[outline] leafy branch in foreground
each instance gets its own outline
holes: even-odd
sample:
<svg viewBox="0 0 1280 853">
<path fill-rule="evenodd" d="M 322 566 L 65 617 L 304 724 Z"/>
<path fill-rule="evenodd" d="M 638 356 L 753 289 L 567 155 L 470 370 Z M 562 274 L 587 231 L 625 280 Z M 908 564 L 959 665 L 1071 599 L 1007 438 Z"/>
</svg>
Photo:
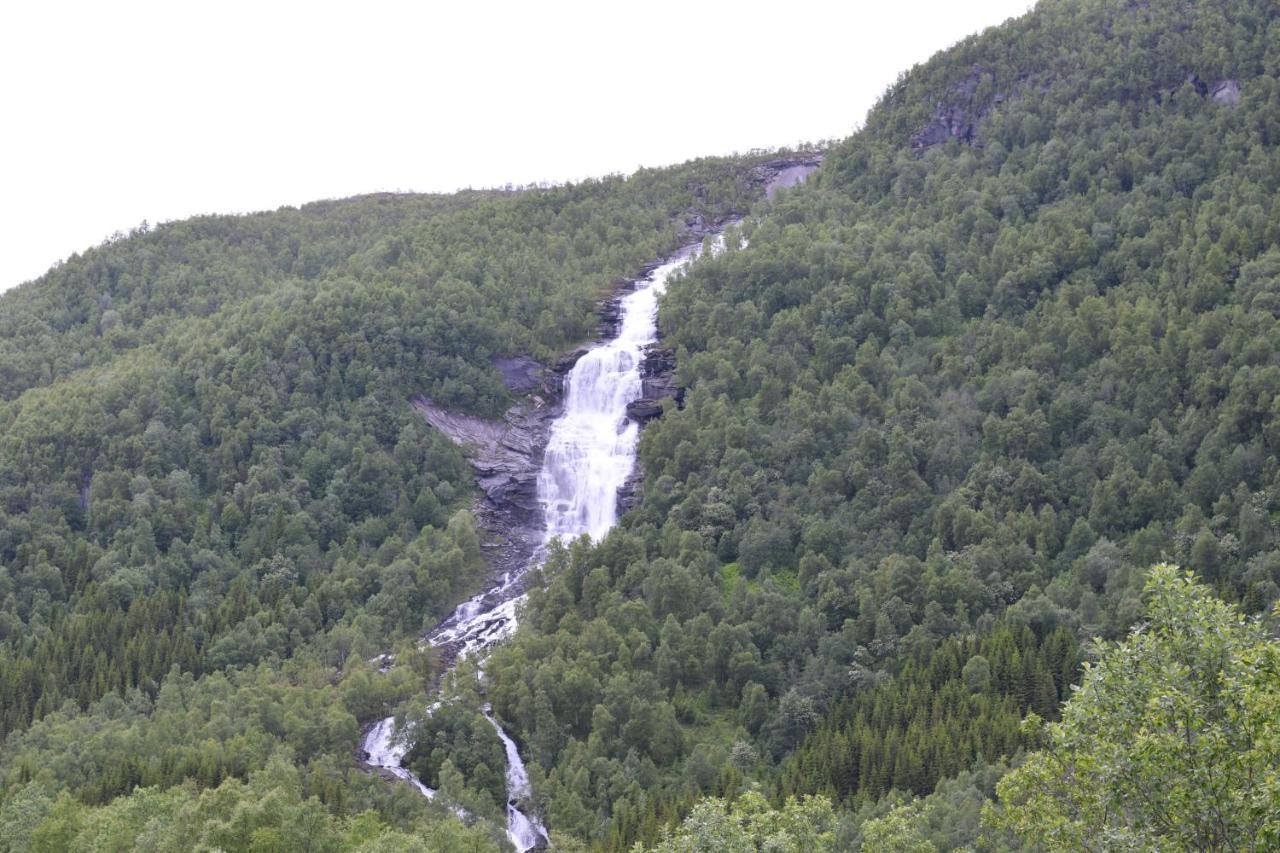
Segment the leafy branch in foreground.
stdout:
<svg viewBox="0 0 1280 853">
<path fill-rule="evenodd" d="M 1050 850 L 1158 851 L 1167 850 L 1259 851 L 1276 849 L 1280 839 L 1280 646 L 1256 620 L 1249 620 L 1172 565 L 1154 567 L 1145 586 L 1146 618 L 1122 643 L 1101 645 L 1098 662 L 1086 667 L 1081 686 L 1064 707 L 1061 723 L 1045 725 L 1049 745 L 998 784 L 1000 806 L 988 806 L 984 820 L 992 827 L 1009 830 Z"/>
</svg>

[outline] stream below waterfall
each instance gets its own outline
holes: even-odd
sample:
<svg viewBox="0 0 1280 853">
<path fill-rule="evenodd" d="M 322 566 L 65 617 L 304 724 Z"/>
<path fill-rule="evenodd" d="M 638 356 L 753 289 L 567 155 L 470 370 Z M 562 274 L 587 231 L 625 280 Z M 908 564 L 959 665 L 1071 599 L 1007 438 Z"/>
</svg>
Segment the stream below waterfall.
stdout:
<svg viewBox="0 0 1280 853">
<path fill-rule="evenodd" d="M 565 378 L 565 408 L 552 426 L 537 484 L 545 519 L 544 544 L 558 537 L 567 541 L 585 533 L 598 542 L 617 521 L 618 494 L 634 467 L 639 426 L 626 415 L 626 405 L 641 396 L 641 365 L 645 346 L 657 340 L 656 316 L 658 298 L 665 289 L 668 279 L 700 253 L 700 244 L 685 247 L 636 282 L 635 290 L 620 299 L 620 323 L 616 337 L 596 345 L 580 358 Z M 458 606 L 425 640 L 431 645 L 455 648 L 455 660 L 484 651 L 513 634 L 516 626 L 516 606 L 522 598 L 519 573 L 505 575 L 500 583 Z M 548 845 L 547 831 L 536 816 L 524 812 L 522 805 L 530 793 L 527 773 L 516 745 L 485 704 L 483 711 L 504 745 L 507 759 L 507 834 L 519 853 Z M 407 738 L 395 730 L 394 716 L 375 723 L 362 743 L 370 764 L 412 784 L 429 799 L 437 794 L 400 763 L 408 749 Z M 524 571 L 542 559 L 539 553 Z"/>
</svg>

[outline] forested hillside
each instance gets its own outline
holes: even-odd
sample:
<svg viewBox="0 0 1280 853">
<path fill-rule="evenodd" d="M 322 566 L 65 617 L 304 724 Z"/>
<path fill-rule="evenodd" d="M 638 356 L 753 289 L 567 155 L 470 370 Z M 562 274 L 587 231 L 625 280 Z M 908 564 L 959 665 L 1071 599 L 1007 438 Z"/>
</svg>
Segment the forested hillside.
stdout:
<svg viewBox="0 0 1280 853">
<path fill-rule="evenodd" d="M 1280 845 L 1280 642 L 1280 7 L 1270 0 L 1042 0 L 1031 13 L 968 39 L 903 75 L 807 182 L 763 201 L 756 158 L 713 159 L 552 189 L 360 198 L 244 217 L 208 217 L 141 230 L 83 254 L 0 300 L 0 849 L 503 850 L 504 749 L 479 707 L 488 700 L 530 768 L 532 804 L 560 850 L 1268 850 Z M 437 695 L 438 660 L 417 638 L 481 585 L 487 569 L 467 460 L 408 405 L 418 395 L 469 414 L 498 415 L 512 402 L 492 358 L 523 353 L 548 361 L 594 335 L 598 301 L 616 282 L 733 213 L 726 247 L 671 282 L 658 316 L 686 395 L 641 433 L 642 500 L 602 542 L 557 545 L 535 577 L 516 636 L 478 668 L 465 662 Z M 407 763 L 469 818 L 356 768 L 360 727 L 399 708 L 415 723 Z M 384 673 L 370 660 L 391 648 L 396 662 Z"/>
<path fill-rule="evenodd" d="M 825 794 L 840 808 L 871 815 L 887 791 L 926 796 L 942 779 L 963 806 L 939 846 L 976 842 L 978 805 L 993 793 L 994 769 L 1040 741 L 1017 723 L 1028 710 L 1054 719 L 1090 638 L 1118 638 L 1140 619 L 1146 569 L 1163 560 L 1190 567 L 1223 599 L 1263 614 L 1279 596 L 1280 208 L 1280 12 L 1272 2 L 1042 2 L 1027 16 L 967 40 L 904 76 L 812 179 L 742 227 L 749 244 L 698 266 L 665 298 L 660 317 L 688 395 L 643 435 L 644 502 L 599 549 L 575 548 L 550 562 L 522 634 L 490 662 L 491 696 L 540 766 L 540 801 L 552 829 L 616 851 L 652 839 L 702 795 L 732 796 L 753 784 L 768 797 Z M 844 838 L 852 845 L 860 818 L 849 817 Z"/>
<path fill-rule="evenodd" d="M 320 850 L 407 830 L 439 839 L 431 849 L 485 849 L 503 842 L 500 829 L 462 830 L 445 808 L 430 812 L 420 797 L 355 771 L 359 727 L 423 688 L 434 673 L 431 657 L 414 650 L 414 639 L 478 587 L 488 571 L 470 509 L 475 495 L 470 468 L 452 443 L 431 429 L 409 405 L 419 395 L 465 411 L 495 415 L 511 402 L 491 359 L 517 353 L 549 358 L 595 335 L 597 303 L 619 280 L 688 239 L 689 223 L 743 213 L 763 191 L 751 160 L 721 159 L 550 189 L 429 196 L 374 196 L 242 217 L 209 217 L 138 230 L 73 259 L 0 300 L 0 738 L 0 849 L 26 850 L 28 830 L 48 849 L 122 847 L 156 815 L 177 841 L 234 849 L 298 849 L 288 838 L 316 832 Z M 393 645 L 404 645 L 390 674 L 367 661 Z"/>
</svg>

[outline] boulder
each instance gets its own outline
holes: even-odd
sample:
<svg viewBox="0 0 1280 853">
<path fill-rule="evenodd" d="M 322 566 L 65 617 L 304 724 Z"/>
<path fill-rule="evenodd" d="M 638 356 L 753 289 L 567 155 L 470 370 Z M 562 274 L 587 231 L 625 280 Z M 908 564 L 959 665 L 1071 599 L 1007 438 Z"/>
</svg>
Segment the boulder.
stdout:
<svg viewBox="0 0 1280 853">
<path fill-rule="evenodd" d="M 629 403 L 626 408 L 627 416 L 642 424 L 662 415 L 662 409 L 661 400 L 649 398 L 641 398 Z"/>
</svg>

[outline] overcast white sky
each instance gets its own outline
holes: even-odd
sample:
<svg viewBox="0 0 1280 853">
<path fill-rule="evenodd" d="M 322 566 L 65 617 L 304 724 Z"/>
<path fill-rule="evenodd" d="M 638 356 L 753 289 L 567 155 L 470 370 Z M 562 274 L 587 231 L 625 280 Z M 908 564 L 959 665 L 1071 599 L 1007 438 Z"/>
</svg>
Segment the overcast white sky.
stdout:
<svg viewBox="0 0 1280 853">
<path fill-rule="evenodd" d="M 0 291 L 39 275 L 55 262 L 120 230 L 210 212 L 244 212 L 381 190 L 447 191 L 463 187 L 567 180 L 677 162 L 693 157 L 847 136 L 896 74 L 967 35 L 1028 10 L 1030 0 L 898 0 L 894 2 L 779 2 L 499 3 L 474 0 L 447 2 L 118 2 L 50 2 L 5 2 L 0 22 Z"/>
</svg>

